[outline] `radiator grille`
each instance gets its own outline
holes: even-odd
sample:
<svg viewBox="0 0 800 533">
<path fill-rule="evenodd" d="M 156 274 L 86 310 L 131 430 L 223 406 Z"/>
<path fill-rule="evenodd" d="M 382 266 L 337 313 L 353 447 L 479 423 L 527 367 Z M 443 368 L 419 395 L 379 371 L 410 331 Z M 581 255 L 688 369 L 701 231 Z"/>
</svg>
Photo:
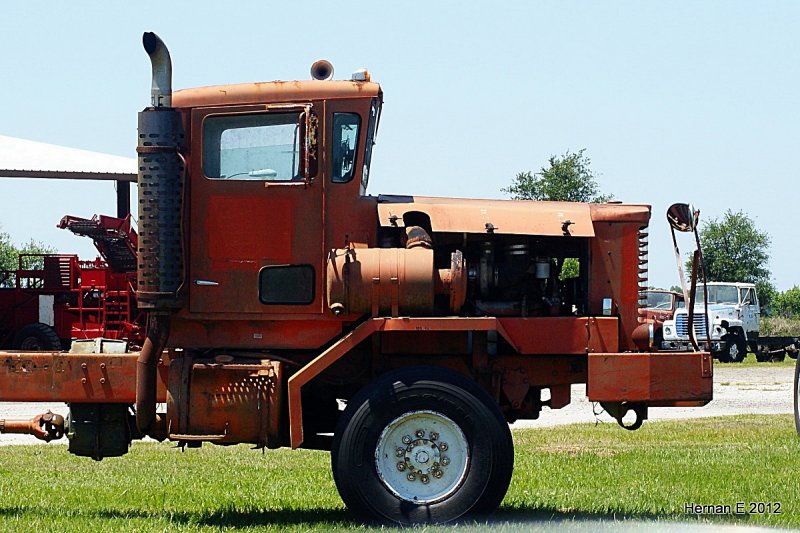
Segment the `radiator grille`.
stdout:
<svg viewBox="0 0 800 533">
<path fill-rule="evenodd" d="M 696 338 L 704 338 L 706 335 L 706 322 L 704 313 L 698 313 L 693 316 L 693 325 Z M 675 316 L 676 334 L 683 336 L 688 335 L 688 313 L 683 313 Z"/>
<path fill-rule="evenodd" d="M 648 288 L 648 238 L 649 236 L 648 231 L 649 229 L 647 225 L 639 227 L 638 238 L 638 305 L 639 309 L 643 309 L 647 307 L 647 296 L 645 292 Z M 643 321 L 643 318 L 640 314 L 639 321 Z"/>
</svg>

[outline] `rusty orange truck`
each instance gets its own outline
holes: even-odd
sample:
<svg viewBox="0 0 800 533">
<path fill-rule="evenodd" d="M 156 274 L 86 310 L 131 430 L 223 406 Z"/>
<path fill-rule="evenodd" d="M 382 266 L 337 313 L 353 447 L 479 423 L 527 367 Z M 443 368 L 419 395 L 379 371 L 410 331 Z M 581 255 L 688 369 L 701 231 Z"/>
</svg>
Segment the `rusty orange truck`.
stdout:
<svg viewBox="0 0 800 533">
<path fill-rule="evenodd" d="M 639 313 L 647 278 L 647 231 L 651 213 L 648 205 L 563 203 L 372 195 L 365 193 L 384 94 L 365 69 L 346 81 L 334 81 L 329 63 L 317 62 L 308 81 L 253 83 L 172 91 L 170 55 L 159 37 L 146 32 L 143 43 L 153 63 L 152 105 L 139 113 L 139 204 L 138 305 L 149 313 L 147 336 L 140 354 L 2 353 L 0 401 L 64 401 L 70 409 L 66 418 L 48 412 L 29 421 L 0 421 L 0 431 L 28 432 L 47 440 L 68 434 L 70 453 L 97 459 L 126 454 L 132 441 L 146 436 L 185 445 L 248 443 L 262 448 L 301 447 L 330 450 L 334 480 L 346 505 L 360 517 L 400 523 L 445 522 L 469 513 L 492 512 L 504 499 L 513 471 L 513 443 L 508 423 L 570 404 L 572 384 L 586 383 L 588 396 L 620 421 L 631 412 L 637 427 L 653 406 L 702 406 L 712 399 L 712 361 L 707 351 L 660 353 L 652 343 L 652 329 Z M 567 258 L 579 262 L 579 276 L 562 280 L 559 269 Z"/>
</svg>

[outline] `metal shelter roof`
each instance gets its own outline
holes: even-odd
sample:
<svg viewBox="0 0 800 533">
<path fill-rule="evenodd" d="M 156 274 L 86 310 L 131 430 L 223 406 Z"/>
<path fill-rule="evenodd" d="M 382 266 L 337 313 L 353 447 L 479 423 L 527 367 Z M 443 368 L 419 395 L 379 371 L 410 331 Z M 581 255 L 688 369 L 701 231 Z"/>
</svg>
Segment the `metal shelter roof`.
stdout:
<svg viewBox="0 0 800 533">
<path fill-rule="evenodd" d="M 0 178 L 41 178 L 64 179 L 114 180 L 126 182 L 135 182 L 137 178 L 137 158 L 129 158 L 33 141 L 0 135 Z"/>
</svg>

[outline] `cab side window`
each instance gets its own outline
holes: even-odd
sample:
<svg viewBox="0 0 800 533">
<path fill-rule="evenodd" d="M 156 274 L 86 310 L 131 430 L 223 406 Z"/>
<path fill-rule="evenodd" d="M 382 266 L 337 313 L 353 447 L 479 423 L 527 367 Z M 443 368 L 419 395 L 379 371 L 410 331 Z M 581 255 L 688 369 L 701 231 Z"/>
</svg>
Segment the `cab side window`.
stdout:
<svg viewBox="0 0 800 533">
<path fill-rule="evenodd" d="M 333 113 L 333 120 L 332 165 L 332 181 L 338 183 L 345 183 L 351 181 L 355 173 L 358 138 L 360 126 L 360 115 L 353 113 Z"/>
<path fill-rule="evenodd" d="M 225 116 L 210 116 L 205 119 L 203 126 L 203 171 L 209 179 L 241 180 L 282 181 L 302 179 L 300 172 L 300 113 L 262 113 Z"/>
<path fill-rule="evenodd" d="M 742 305 L 753 305 L 757 304 L 757 302 L 753 289 L 750 288 L 746 289 L 741 289 L 741 299 Z"/>
</svg>

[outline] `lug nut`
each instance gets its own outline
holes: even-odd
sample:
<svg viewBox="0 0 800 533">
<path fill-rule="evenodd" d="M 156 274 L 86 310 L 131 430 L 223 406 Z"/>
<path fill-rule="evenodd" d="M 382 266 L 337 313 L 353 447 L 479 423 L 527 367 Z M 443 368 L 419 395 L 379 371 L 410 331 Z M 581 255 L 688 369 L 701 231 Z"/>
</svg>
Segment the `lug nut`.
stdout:
<svg viewBox="0 0 800 533">
<path fill-rule="evenodd" d="M 412 442 L 412 438 L 411 437 L 407 435 L 402 438 L 402 442 L 407 445 L 411 443 Z"/>
<path fill-rule="evenodd" d="M 428 475 L 422 475 L 420 478 L 421 482 L 424 484 L 425 484 L 429 483 L 429 479 Z"/>
<path fill-rule="evenodd" d="M 399 457 L 403 457 L 405 453 L 406 450 L 403 448 L 398 447 L 396 450 L 396 456 Z"/>
<path fill-rule="evenodd" d="M 418 429 L 417 431 L 416 429 L 415 435 L 419 438 L 423 438 L 425 433 L 424 432 L 422 429 Z"/>
<path fill-rule="evenodd" d="M 449 463 L 450 462 L 448 457 L 442 457 L 441 460 L 441 465 L 443 466 L 447 466 Z"/>
<path fill-rule="evenodd" d="M 430 440 L 434 441 L 438 439 L 439 438 L 439 434 L 436 432 L 431 432 L 430 435 Z"/>
<path fill-rule="evenodd" d="M 432 472 L 432 473 L 434 477 L 438 479 L 442 478 L 443 474 L 443 471 L 438 469 L 437 469 Z"/>
<path fill-rule="evenodd" d="M 406 465 L 403 461 L 397 463 L 397 468 L 399 471 L 403 471 L 406 469 Z"/>
<path fill-rule="evenodd" d="M 417 476 L 413 473 L 409 473 L 408 475 L 407 473 L 407 479 L 410 481 L 415 481 L 416 477 Z"/>
<path fill-rule="evenodd" d="M 441 451 L 445 451 L 448 449 L 448 445 L 445 443 L 443 442 L 439 444 L 439 447 Z"/>
</svg>

